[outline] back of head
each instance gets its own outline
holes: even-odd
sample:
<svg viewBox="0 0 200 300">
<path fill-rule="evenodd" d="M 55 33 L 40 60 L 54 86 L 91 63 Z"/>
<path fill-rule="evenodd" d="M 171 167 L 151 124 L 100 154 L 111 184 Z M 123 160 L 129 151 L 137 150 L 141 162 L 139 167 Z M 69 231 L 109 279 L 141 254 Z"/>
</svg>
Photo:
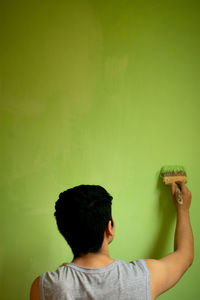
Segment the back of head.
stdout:
<svg viewBox="0 0 200 300">
<path fill-rule="evenodd" d="M 54 214 L 55 215 L 59 231 L 64 237 L 73 251 L 74 257 L 78 257 L 82 254 L 86 254 L 90 252 L 95 253 L 99 251 L 102 245 L 104 237 L 104 233 L 109 221 L 112 220 L 111 211 L 112 196 L 102 187 L 98 185 L 80 185 L 69 189 L 61 193 L 55 207 L 56 210 Z"/>
</svg>

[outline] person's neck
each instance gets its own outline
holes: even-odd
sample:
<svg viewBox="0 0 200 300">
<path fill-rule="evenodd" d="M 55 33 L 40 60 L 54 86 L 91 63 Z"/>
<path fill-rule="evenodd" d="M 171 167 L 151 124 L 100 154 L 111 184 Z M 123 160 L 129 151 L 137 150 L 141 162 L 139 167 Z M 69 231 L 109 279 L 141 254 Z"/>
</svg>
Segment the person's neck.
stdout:
<svg viewBox="0 0 200 300">
<path fill-rule="evenodd" d="M 106 266 L 110 264 L 115 261 L 109 255 L 108 247 L 103 247 L 96 253 L 90 253 L 82 255 L 79 257 L 73 259 L 72 262 L 73 263 L 79 266 L 91 268 L 98 268 Z"/>
</svg>

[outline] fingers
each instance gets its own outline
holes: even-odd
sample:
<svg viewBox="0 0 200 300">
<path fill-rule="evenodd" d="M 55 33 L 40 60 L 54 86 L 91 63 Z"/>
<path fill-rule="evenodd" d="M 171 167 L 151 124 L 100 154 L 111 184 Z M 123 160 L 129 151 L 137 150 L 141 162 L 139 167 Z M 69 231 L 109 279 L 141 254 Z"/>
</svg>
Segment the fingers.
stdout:
<svg viewBox="0 0 200 300">
<path fill-rule="evenodd" d="M 186 195 L 186 196 L 191 198 L 191 193 L 187 186 L 186 186 L 185 182 L 182 182 L 180 186 L 181 186 L 181 190 L 184 195 Z"/>
<path fill-rule="evenodd" d="M 188 190 L 186 185 L 185 182 L 177 181 L 178 182 L 174 182 L 171 184 L 171 188 L 172 194 L 174 194 L 176 189 L 177 189 L 177 185 L 178 187 L 182 192 L 186 192 Z"/>
<path fill-rule="evenodd" d="M 173 182 L 171 185 L 171 191 L 172 197 L 174 201 L 175 205 L 177 209 L 184 209 L 189 210 L 191 202 L 191 200 L 192 196 L 190 191 L 187 187 L 185 182 L 180 182 L 180 181 L 178 182 Z M 182 205 L 179 205 L 180 204 Z"/>
<path fill-rule="evenodd" d="M 190 192 L 185 183 L 186 182 L 180 182 L 179 185 L 181 192 L 185 197 L 188 197 L 190 193 Z"/>
<path fill-rule="evenodd" d="M 187 188 L 185 184 L 185 182 L 180 182 L 179 184 L 181 188 L 182 191 L 185 192 L 186 192 Z"/>
<path fill-rule="evenodd" d="M 177 184 L 174 182 L 172 182 L 171 186 L 171 190 L 172 196 L 174 196 L 176 188 L 177 188 Z"/>
</svg>

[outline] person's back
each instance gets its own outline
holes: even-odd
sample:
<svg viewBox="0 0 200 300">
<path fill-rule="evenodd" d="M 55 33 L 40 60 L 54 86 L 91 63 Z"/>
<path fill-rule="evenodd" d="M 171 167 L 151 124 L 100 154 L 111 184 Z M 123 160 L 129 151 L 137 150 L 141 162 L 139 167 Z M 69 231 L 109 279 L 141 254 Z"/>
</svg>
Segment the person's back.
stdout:
<svg viewBox="0 0 200 300">
<path fill-rule="evenodd" d="M 102 300 L 108 299 L 111 300 L 129 300 L 133 299 L 138 300 L 142 299 L 146 300 L 150 300 L 150 275 L 146 264 L 144 260 L 141 260 L 129 263 L 121 260 L 117 260 L 106 266 L 98 268 L 91 268 L 81 267 L 75 264 L 71 263 L 62 266 L 55 271 L 45 273 L 40 276 L 40 290 L 41 300 L 52 300 L 57 299 L 62 300 L 77 299 L 88 300 L 86 299 L 95 300 L 95 299 Z"/>
<path fill-rule="evenodd" d="M 194 254 L 193 236 L 189 216 L 189 210 L 191 199 L 191 194 L 183 182 L 181 184 L 181 190 L 183 198 L 183 204 L 178 204 L 175 198 L 175 184 L 172 184 L 171 190 L 173 198 L 177 211 L 177 223 L 176 227 L 174 252 L 166 256 L 159 260 L 149 259 L 134 261 L 130 263 L 118 260 L 113 260 L 109 254 L 108 245 L 113 239 L 115 231 L 115 226 L 111 214 L 111 204 L 112 198 L 105 189 L 99 186 L 82 185 L 61 193 L 59 199 L 56 203 L 56 210 L 55 214 L 59 231 L 63 235 L 73 251 L 74 257 L 71 263 L 66 264 L 54 271 L 44 273 L 33 282 L 31 290 L 31 300 L 98 300 L 127 299 L 153 300 L 159 295 L 174 286 L 188 268 L 192 263 Z"/>
</svg>

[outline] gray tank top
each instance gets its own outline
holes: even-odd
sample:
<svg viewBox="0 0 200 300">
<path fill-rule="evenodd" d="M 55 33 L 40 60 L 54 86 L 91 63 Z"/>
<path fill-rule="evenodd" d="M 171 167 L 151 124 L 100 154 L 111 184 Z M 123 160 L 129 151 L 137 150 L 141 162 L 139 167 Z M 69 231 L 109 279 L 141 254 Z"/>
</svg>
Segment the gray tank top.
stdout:
<svg viewBox="0 0 200 300">
<path fill-rule="evenodd" d="M 47 272 L 41 275 L 39 283 L 40 295 L 41 300 L 123 300 L 150 300 L 150 273 L 144 260 L 133 261 L 129 263 L 121 260 L 116 260 L 112 263 L 102 268 L 86 268 L 70 263 L 57 269 L 56 271 L 51 272 Z"/>
</svg>

